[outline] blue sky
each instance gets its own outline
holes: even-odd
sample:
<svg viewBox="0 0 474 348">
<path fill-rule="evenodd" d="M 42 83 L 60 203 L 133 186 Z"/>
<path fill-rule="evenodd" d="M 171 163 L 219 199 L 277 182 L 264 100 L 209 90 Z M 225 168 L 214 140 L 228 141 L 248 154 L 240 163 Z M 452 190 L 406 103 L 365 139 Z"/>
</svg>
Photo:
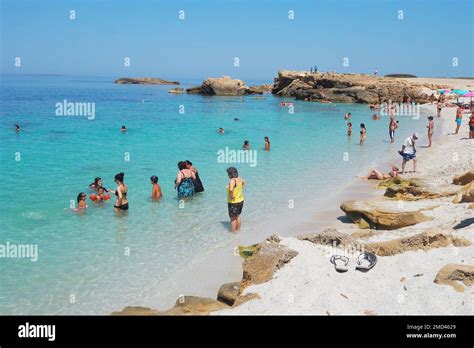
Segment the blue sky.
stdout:
<svg viewBox="0 0 474 348">
<path fill-rule="evenodd" d="M 172 79 L 201 78 L 224 75 L 245 79 L 271 80 L 279 69 L 308 70 L 311 65 L 318 65 L 319 70 L 335 70 L 339 72 L 372 72 L 376 66 L 380 74 L 399 73 L 411 73 L 421 76 L 473 76 L 473 1 L 421 0 L 394 1 L 384 0 L 341 0 L 337 1 L 275 0 L 262 1 L 252 0 L 193 1 L 165 0 L 79 0 L 1 0 L 1 53 L 0 70 L 3 74 L 18 73 L 33 73 L 108 76 L 155 76 Z M 131 67 L 124 67 L 124 57 L 131 57 Z M 21 69 L 14 66 L 15 57 L 21 57 Z M 75 10 L 76 20 L 69 20 L 69 10 Z M 185 11 L 185 21 L 178 18 L 180 9 Z M 234 67 L 234 57 L 239 57 L 240 67 Z M 344 57 L 349 58 L 349 67 L 342 66 Z M 459 66 L 453 67 L 453 57 L 458 58 Z M 288 16 L 290 10 L 294 10 L 294 19 L 290 20 Z M 403 19 L 398 19 L 399 10 L 403 11 Z"/>
</svg>

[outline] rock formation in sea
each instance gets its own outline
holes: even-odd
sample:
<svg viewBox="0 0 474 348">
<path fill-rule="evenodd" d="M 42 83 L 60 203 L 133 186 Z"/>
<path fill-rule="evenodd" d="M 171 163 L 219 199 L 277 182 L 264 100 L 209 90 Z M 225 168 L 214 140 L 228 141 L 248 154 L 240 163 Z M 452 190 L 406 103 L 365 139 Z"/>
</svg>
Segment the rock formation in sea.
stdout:
<svg viewBox="0 0 474 348">
<path fill-rule="evenodd" d="M 120 78 L 116 80 L 115 79 L 114 83 L 121 84 L 145 84 L 164 85 L 180 85 L 179 81 L 169 81 L 158 78 Z"/>
<path fill-rule="evenodd" d="M 215 95 L 218 96 L 237 96 L 253 94 L 262 94 L 271 91 L 273 85 L 265 84 L 267 85 L 248 87 L 244 81 L 236 79 L 233 79 L 228 76 L 223 76 L 216 78 L 209 78 L 203 81 L 203 83 L 199 86 L 193 87 L 186 89 L 186 92 L 190 94 Z"/>
<path fill-rule="evenodd" d="M 375 104 L 390 100 L 397 103 L 406 101 L 406 97 L 410 97 L 412 102 L 423 103 L 428 102 L 429 95 L 425 93 L 426 88 L 436 89 L 439 86 L 426 85 L 391 77 L 380 77 L 363 74 L 344 74 L 325 72 L 312 73 L 308 72 L 283 70 L 278 72 L 274 82 L 272 93 L 278 96 L 287 97 L 293 97 L 299 100 L 316 101 L 327 101 L 343 103 L 371 103 Z"/>
</svg>

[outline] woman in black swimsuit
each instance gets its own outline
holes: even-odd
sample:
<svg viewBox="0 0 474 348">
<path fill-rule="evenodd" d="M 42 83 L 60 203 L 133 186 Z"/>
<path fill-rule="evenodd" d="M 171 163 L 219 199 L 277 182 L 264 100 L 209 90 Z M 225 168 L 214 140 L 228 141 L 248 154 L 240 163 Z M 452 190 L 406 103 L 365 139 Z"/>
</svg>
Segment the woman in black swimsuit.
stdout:
<svg viewBox="0 0 474 348">
<path fill-rule="evenodd" d="M 128 188 L 127 187 L 123 182 L 124 178 L 124 173 L 120 173 L 115 175 L 115 177 L 114 181 L 115 181 L 117 185 L 117 190 L 113 193 L 117 196 L 116 201 L 114 207 L 115 212 L 126 211 L 129 207 L 127 197 Z"/>
<path fill-rule="evenodd" d="M 195 193 L 202 192 L 205 190 L 201 181 L 197 170 L 189 160 L 187 160 L 185 161 L 186 165 L 186 168 L 192 171 L 195 175 L 196 179 L 193 181 L 195 189 Z"/>
</svg>

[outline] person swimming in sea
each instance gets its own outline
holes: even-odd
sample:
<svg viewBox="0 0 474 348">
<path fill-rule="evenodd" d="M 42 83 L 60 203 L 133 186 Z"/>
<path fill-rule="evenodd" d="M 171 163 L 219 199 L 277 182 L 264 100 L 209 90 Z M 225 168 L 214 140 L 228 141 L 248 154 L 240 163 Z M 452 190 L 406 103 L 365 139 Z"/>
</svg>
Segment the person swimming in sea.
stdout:
<svg viewBox="0 0 474 348">
<path fill-rule="evenodd" d="M 87 204 L 86 201 L 87 195 L 83 192 L 82 192 L 78 194 L 77 199 L 78 206 L 77 207 L 78 211 L 80 209 L 85 209 L 87 208 Z"/>
<path fill-rule="evenodd" d="M 245 140 L 243 146 L 242 145 L 243 150 L 249 150 L 250 148 L 250 144 L 248 140 Z"/>
<path fill-rule="evenodd" d="M 352 135 L 353 128 L 352 127 L 352 123 L 348 122 L 347 125 L 347 129 L 348 127 L 347 131 L 347 135 L 350 136 Z"/>
<path fill-rule="evenodd" d="M 244 201 L 243 190 L 245 182 L 239 175 L 237 169 L 234 167 L 230 167 L 226 170 L 229 178 L 229 183 L 226 188 L 227 192 L 228 213 L 230 220 L 230 231 L 235 232 L 239 230 L 241 226 L 241 220 L 240 216 L 243 208 Z"/>
<path fill-rule="evenodd" d="M 349 120 L 351 116 L 351 113 L 346 113 L 344 117 L 345 120 Z"/>
<path fill-rule="evenodd" d="M 15 130 L 18 134 L 20 131 L 20 126 L 17 124 L 15 124 Z"/>
<path fill-rule="evenodd" d="M 366 128 L 364 123 L 361 123 L 360 126 L 361 129 L 360 134 L 360 145 L 363 145 L 365 141 L 366 137 Z"/>
<path fill-rule="evenodd" d="M 224 128 L 219 128 L 218 131 L 219 134 L 224 134 Z"/>
<path fill-rule="evenodd" d="M 152 186 L 152 191 L 151 196 L 153 200 L 157 200 L 162 198 L 162 191 L 160 186 L 158 183 L 158 177 L 154 175 L 153 174 L 150 179 Z"/>
<path fill-rule="evenodd" d="M 93 196 L 94 197 L 94 201 L 99 202 L 103 202 L 110 198 L 110 195 L 109 195 L 105 193 L 105 189 L 103 187 L 99 187 L 96 195 L 91 195 L 91 200 Z"/>
<path fill-rule="evenodd" d="M 187 160 L 185 162 L 186 164 L 186 168 L 190 170 L 194 173 L 195 177 L 195 180 L 193 181 L 195 189 L 195 193 L 203 192 L 204 190 L 204 188 L 200 178 L 199 175 L 198 171 L 189 160 Z"/>
<path fill-rule="evenodd" d="M 124 183 L 124 173 L 118 173 L 117 175 L 116 173 L 114 180 L 117 185 L 117 189 L 115 191 L 111 190 L 110 192 L 114 193 L 116 197 L 116 202 L 115 200 L 114 208 L 115 212 L 126 211 L 129 209 L 129 205 L 127 197 L 128 192 L 128 188 Z"/>
<path fill-rule="evenodd" d="M 195 176 L 194 172 L 187 168 L 186 162 L 180 161 L 178 164 L 178 168 L 179 170 L 175 180 L 175 188 L 177 191 L 178 199 L 189 197 L 193 196 L 195 192 L 194 180 L 196 180 L 196 176 Z"/>
<path fill-rule="evenodd" d="M 101 178 L 100 177 L 96 177 L 94 180 L 94 182 L 89 185 L 89 187 L 90 189 L 98 191 L 99 188 L 103 188 L 106 193 L 107 192 L 110 192 L 104 187 L 103 187 L 103 183 Z"/>
<path fill-rule="evenodd" d="M 264 138 L 264 150 L 266 151 L 270 151 L 270 143 L 269 138 L 270 137 L 266 136 Z"/>
<path fill-rule="evenodd" d="M 121 130 L 122 133 L 125 133 L 127 130 L 126 126 L 124 125 L 122 125 Z"/>
</svg>

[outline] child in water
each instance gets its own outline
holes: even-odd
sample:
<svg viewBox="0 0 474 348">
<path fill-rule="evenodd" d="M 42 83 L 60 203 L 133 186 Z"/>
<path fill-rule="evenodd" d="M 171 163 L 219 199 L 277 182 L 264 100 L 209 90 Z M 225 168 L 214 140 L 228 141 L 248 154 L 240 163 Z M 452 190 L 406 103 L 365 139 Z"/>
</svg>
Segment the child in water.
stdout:
<svg viewBox="0 0 474 348">
<path fill-rule="evenodd" d="M 109 195 L 105 193 L 105 189 L 102 187 L 100 187 L 99 186 L 97 195 L 95 195 L 95 201 L 98 202 L 102 202 L 110 198 L 110 195 Z"/>
<path fill-rule="evenodd" d="M 347 131 L 347 135 L 350 136 L 352 135 L 352 125 L 349 121 L 347 124 L 348 129 Z"/>
<path fill-rule="evenodd" d="M 87 197 L 85 193 L 83 192 L 81 192 L 77 197 L 77 201 L 78 205 L 77 209 L 85 209 L 87 208 L 86 199 Z"/>
<path fill-rule="evenodd" d="M 152 189 L 152 193 L 151 195 L 152 199 L 156 200 L 161 198 L 162 197 L 162 193 L 160 185 L 158 183 L 158 177 L 154 175 L 155 176 L 151 176 L 150 181 L 151 179 Z"/>
</svg>

